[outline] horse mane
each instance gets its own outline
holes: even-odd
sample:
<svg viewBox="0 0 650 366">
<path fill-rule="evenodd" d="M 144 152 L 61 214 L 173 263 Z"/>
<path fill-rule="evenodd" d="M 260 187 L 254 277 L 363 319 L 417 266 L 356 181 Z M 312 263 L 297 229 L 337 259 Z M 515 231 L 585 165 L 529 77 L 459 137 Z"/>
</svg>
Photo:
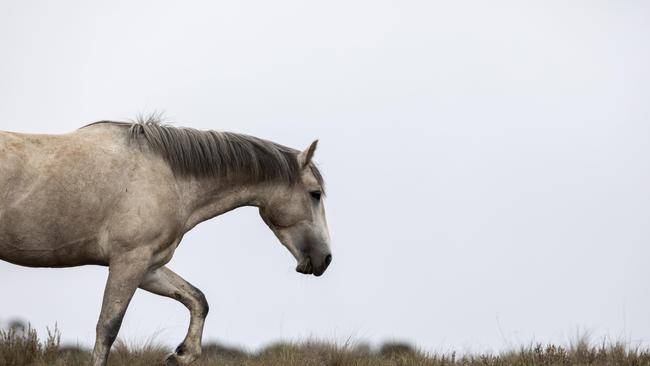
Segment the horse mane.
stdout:
<svg viewBox="0 0 650 366">
<path fill-rule="evenodd" d="M 197 177 L 222 177 L 244 182 L 278 181 L 294 185 L 300 179 L 301 171 L 298 160 L 299 151 L 270 141 L 243 134 L 210 130 L 201 130 L 185 127 L 176 127 L 164 124 L 157 115 L 146 117 L 139 116 L 136 121 L 131 123 L 104 121 L 96 122 L 87 126 L 103 123 L 113 123 L 128 127 L 128 139 L 130 143 L 136 144 L 140 147 L 145 146 L 165 159 L 175 174 Z M 313 163 L 309 167 L 321 186 L 324 187 L 323 179 L 319 170 Z"/>
</svg>

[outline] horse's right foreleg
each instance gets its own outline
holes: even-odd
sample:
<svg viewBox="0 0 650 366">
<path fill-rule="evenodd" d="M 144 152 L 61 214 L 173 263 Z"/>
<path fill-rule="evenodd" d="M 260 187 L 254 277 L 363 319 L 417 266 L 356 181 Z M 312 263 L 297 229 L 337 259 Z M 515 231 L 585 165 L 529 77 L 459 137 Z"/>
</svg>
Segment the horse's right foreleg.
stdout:
<svg viewBox="0 0 650 366">
<path fill-rule="evenodd" d="M 149 269 L 149 256 L 130 253 L 130 255 L 114 260 L 109 269 L 109 274 L 105 289 L 101 312 L 96 329 L 96 339 L 91 362 L 93 366 L 105 366 L 107 362 L 110 349 L 117 336 L 124 316 L 129 303 L 145 274 Z"/>
</svg>

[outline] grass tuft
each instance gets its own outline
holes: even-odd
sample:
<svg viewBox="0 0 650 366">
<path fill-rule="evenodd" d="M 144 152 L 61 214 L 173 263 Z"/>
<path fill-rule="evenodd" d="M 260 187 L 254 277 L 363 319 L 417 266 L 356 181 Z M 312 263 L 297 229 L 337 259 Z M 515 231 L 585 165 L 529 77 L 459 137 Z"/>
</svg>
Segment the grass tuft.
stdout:
<svg viewBox="0 0 650 366">
<path fill-rule="evenodd" d="M 650 366 L 650 350 L 628 347 L 621 343 L 592 345 L 585 337 L 565 347 L 561 346 L 536 344 L 496 355 L 490 354 L 458 355 L 454 352 L 446 354 L 425 354 L 407 343 L 393 342 L 387 343 L 375 350 L 365 344 L 354 345 L 350 343 L 340 345 L 312 341 L 303 343 L 275 343 L 254 354 L 238 348 L 215 343 L 206 344 L 203 348 L 203 356 L 193 365 L 200 366 L 413 366 L 618 366 Z M 62 346 L 60 342 L 61 334 L 56 325 L 53 330 L 48 329 L 46 338 L 41 340 L 31 325 L 23 326 L 11 326 L 6 330 L 0 330 L 0 366 L 85 366 L 90 361 L 90 351 L 81 347 Z M 117 341 L 112 350 L 108 366 L 139 366 L 162 365 L 162 360 L 171 350 L 149 341 L 142 345 L 129 344 L 123 341 Z"/>
</svg>

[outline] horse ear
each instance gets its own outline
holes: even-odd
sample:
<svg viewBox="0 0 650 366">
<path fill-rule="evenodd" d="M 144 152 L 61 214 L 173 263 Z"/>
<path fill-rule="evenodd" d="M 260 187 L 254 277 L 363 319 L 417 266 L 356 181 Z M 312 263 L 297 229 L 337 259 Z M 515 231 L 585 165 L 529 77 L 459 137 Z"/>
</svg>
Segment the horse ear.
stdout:
<svg viewBox="0 0 650 366">
<path fill-rule="evenodd" d="M 317 148 L 318 140 L 315 140 L 305 151 L 301 152 L 298 156 L 298 161 L 301 167 L 302 168 L 306 168 L 304 167 L 308 166 L 312 159 L 316 149 Z"/>
</svg>

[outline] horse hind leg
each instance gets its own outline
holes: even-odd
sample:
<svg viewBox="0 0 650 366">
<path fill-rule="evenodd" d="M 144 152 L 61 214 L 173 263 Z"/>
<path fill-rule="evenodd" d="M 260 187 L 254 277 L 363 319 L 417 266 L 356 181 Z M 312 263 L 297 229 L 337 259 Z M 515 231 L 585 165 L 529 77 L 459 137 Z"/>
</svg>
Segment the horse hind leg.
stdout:
<svg viewBox="0 0 650 366">
<path fill-rule="evenodd" d="M 140 288 L 152 293 L 167 297 L 172 298 L 180 302 L 189 309 L 191 317 L 188 332 L 184 340 L 177 348 L 174 353 L 170 354 L 166 360 L 166 365 L 189 365 L 200 357 L 201 353 L 201 343 L 202 335 L 205 319 L 209 310 L 209 306 L 202 292 L 185 280 L 166 267 L 162 267 L 148 273 L 140 284 Z"/>
</svg>

